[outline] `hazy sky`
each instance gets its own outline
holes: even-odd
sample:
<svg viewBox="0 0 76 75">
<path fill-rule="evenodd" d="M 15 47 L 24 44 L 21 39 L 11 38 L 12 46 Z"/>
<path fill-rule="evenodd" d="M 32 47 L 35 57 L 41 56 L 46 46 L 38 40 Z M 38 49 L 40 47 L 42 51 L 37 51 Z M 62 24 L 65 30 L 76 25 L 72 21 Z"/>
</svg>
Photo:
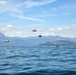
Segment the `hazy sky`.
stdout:
<svg viewBox="0 0 76 75">
<path fill-rule="evenodd" d="M 0 0 L 0 32 L 1 32 L 8 36 L 19 36 L 23 37 L 39 35 L 39 34 L 49 36 L 47 35 L 52 35 L 56 36 L 55 35 L 67 37 L 76 37 L 76 0 Z M 37 29 L 37 32 L 36 33 L 32 32 L 33 29 Z"/>
</svg>

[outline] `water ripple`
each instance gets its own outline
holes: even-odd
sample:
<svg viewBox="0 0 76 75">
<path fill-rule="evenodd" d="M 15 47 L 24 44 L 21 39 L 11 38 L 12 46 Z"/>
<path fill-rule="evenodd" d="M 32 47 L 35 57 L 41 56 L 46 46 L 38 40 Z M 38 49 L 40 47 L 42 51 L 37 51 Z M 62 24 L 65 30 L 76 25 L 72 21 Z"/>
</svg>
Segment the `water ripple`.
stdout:
<svg viewBox="0 0 76 75">
<path fill-rule="evenodd" d="M 0 75 L 76 75 L 76 48 L 70 47 L 59 47 L 59 48 L 48 46 L 50 47 L 46 46 L 37 46 L 29 47 L 19 46 L 21 47 L 17 46 L 18 47 L 11 46 L 7 47 L 7 46 L 5 47 L 0 47 Z"/>
</svg>

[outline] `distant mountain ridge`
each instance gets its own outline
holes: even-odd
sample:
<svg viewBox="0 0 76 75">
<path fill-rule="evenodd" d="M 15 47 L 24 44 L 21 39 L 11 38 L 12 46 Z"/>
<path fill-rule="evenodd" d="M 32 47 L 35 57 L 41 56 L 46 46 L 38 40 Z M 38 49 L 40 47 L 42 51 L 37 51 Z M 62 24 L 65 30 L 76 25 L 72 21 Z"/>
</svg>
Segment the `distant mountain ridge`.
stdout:
<svg viewBox="0 0 76 75">
<path fill-rule="evenodd" d="M 19 37 L 8 37 L 1 33 L 0 34 L 0 46 L 4 46 L 6 45 L 10 46 L 8 45 L 15 46 L 32 46 L 37 45 L 44 44 L 48 42 L 53 44 L 54 43 L 58 41 L 59 43 L 59 40 L 64 41 L 65 39 L 66 43 L 68 41 L 72 42 L 70 43 L 76 42 L 76 38 L 68 38 L 57 36 L 49 36 L 37 37 L 38 36 L 32 37 L 23 37 L 25 38 Z M 9 43 L 6 43 L 3 41 L 8 40 L 9 40 Z"/>
<path fill-rule="evenodd" d="M 40 44 L 38 45 L 43 46 L 76 46 L 76 42 L 64 40 L 58 40 L 56 41 L 48 42 Z"/>
</svg>

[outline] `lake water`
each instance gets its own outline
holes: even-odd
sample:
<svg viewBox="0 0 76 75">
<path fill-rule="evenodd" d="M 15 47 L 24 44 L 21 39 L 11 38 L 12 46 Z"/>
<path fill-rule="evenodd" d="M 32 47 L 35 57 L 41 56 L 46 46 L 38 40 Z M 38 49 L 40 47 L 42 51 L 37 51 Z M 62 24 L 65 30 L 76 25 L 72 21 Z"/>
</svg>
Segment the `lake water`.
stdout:
<svg viewBox="0 0 76 75">
<path fill-rule="evenodd" d="M 0 49 L 0 75 L 76 75 L 76 47 L 62 46 L 58 47 L 52 46 L 34 46 L 30 47 L 20 46 L 1 46 Z"/>
</svg>

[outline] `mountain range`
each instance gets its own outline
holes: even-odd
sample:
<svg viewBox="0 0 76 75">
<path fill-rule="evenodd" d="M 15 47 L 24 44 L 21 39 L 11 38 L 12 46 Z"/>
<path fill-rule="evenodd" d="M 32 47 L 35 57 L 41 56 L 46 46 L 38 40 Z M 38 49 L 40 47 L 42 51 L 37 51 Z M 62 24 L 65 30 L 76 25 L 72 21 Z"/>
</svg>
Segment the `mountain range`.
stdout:
<svg viewBox="0 0 76 75">
<path fill-rule="evenodd" d="M 58 36 L 44 36 L 40 37 L 36 36 L 26 37 L 10 37 L 3 35 L 5 34 L 0 33 L 0 46 L 8 46 L 6 45 L 11 46 L 28 46 L 41 45 L 49 45 L 47 44 L 52 45 L 54 45 L 58 43 L 61 44 L 70 44 L 68 43 L 72 44 L 75 44 L 76 42 L 76 38 L 69 38 Z M 5 40 L 9 40 L 9 42 L 5 43 Z"/>
</svg>

